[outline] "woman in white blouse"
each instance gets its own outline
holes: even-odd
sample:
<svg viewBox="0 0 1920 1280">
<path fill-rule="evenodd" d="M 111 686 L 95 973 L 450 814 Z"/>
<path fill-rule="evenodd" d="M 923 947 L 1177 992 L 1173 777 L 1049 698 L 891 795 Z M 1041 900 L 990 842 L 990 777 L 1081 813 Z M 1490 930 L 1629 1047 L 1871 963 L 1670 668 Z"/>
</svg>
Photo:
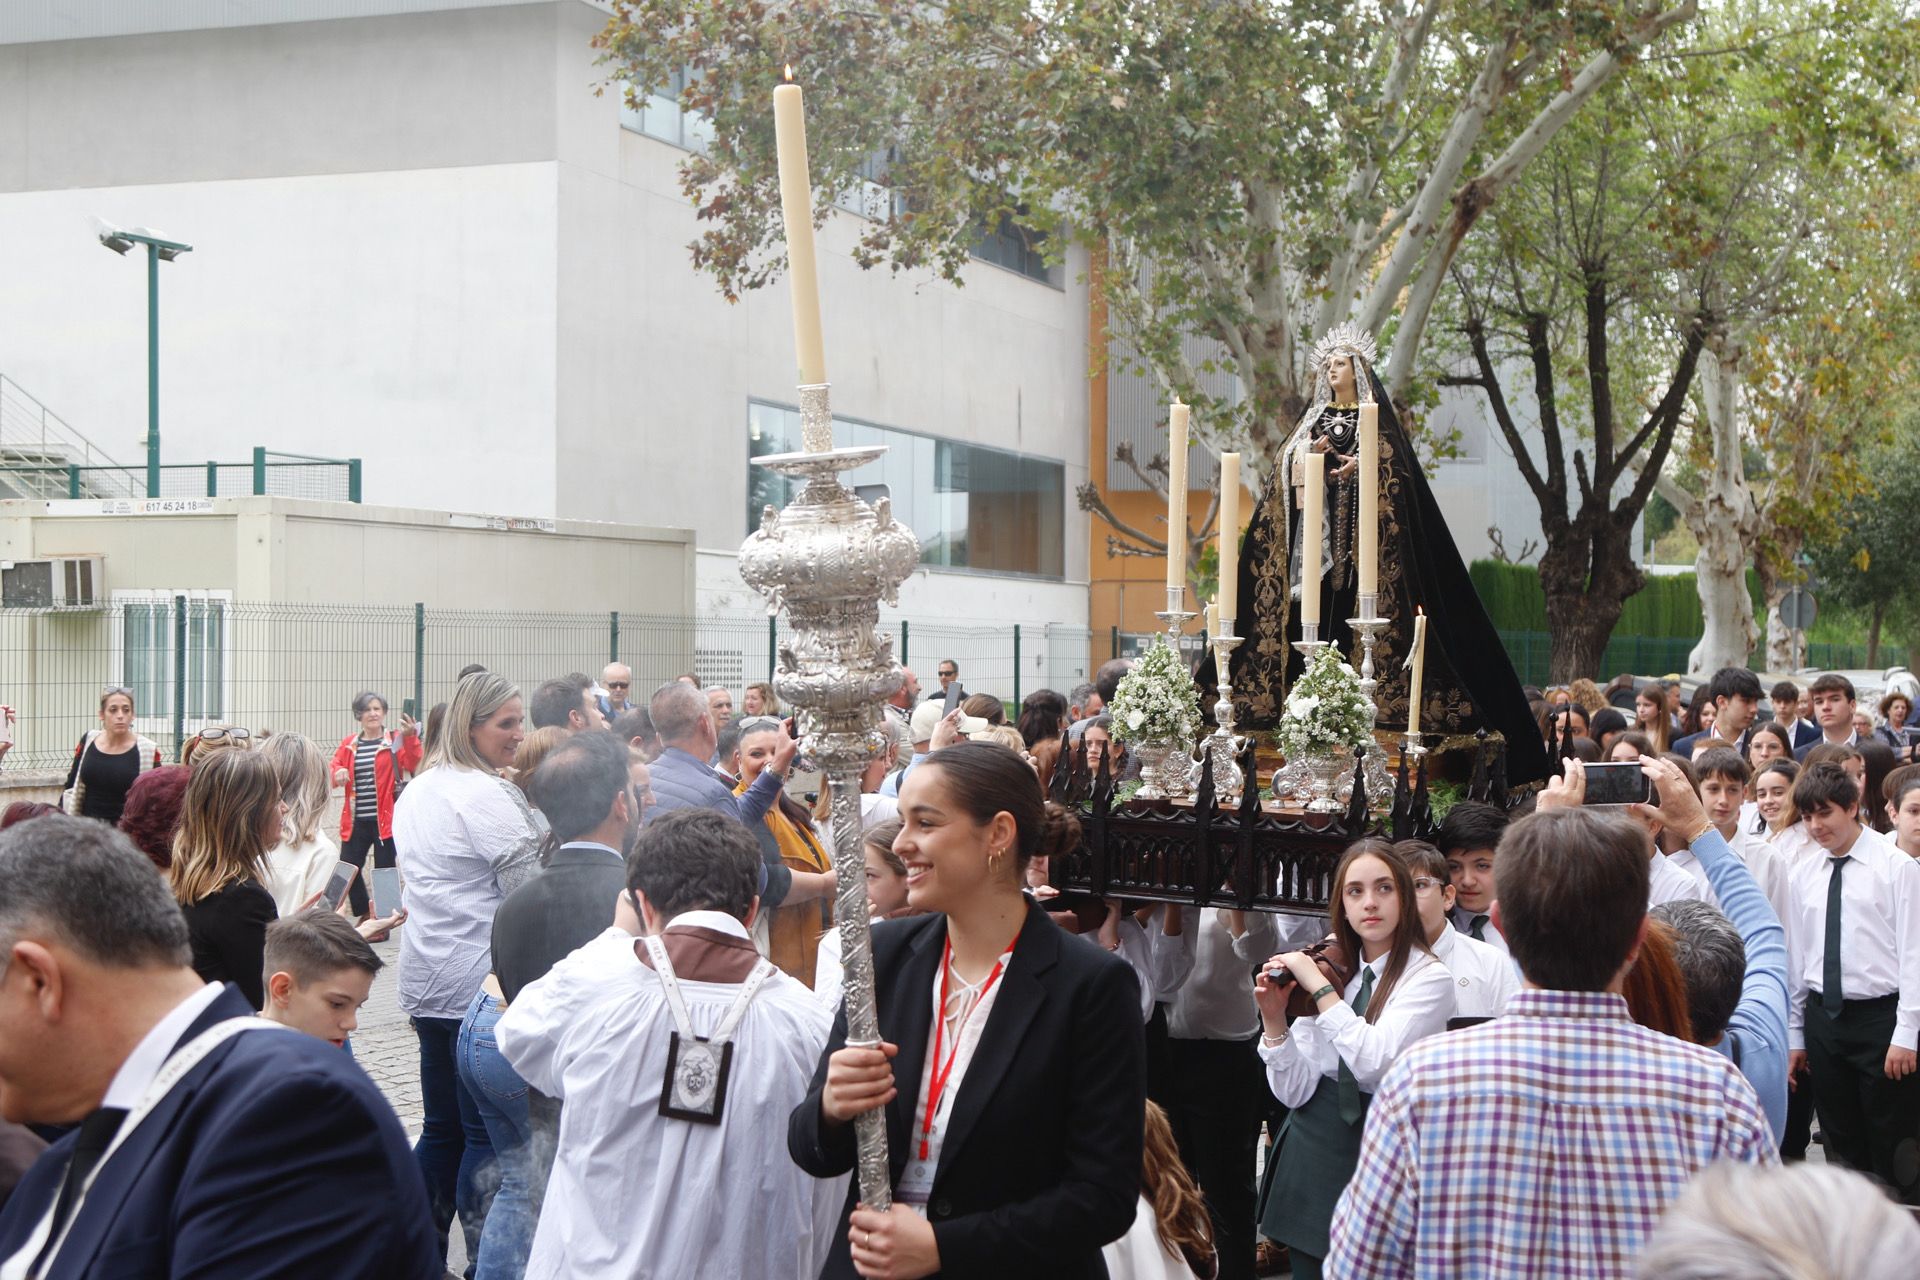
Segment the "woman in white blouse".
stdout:
<svg viewBox="0 0 1920 1280">
<path fill-rule="evenodd" d="M 471 1257 L 477 1253 L 486 1200 L 482 1174 L 493 1156 L 479 1108 L 456 1074 L 456 1044 L 463 1016 L 490 971 L 492 917 L 507 894 L 539 872 L 539 838 L 525 794 L 501 776 L 525 736 L 520 690 L 503 677 L 482 670 L 460 680 L 422 769 L 395 804 L 394 833 L 408 925 L 403 931 L 397 981 L 400 1008 L 409 1015 L 419 1041 L 423 1130 L 414 1147 L 443 1247 L 453 1218 L 458 1213 Z"/>
<path fill-rule="evenodd" d="M 1428 949 L 1408 871 L 1385 840 L 1363 839 L 1349 848 L 1336 869 L 1330 914 L 1334 933 L 1359 964 L 1344 991 L 1334 988 L 1311 958 L 1298 950 L 1272 958 L 1254 986 L 1264 1028 L 1259 1050 L 1273 1094 L 1292 1111 L 1283 1128 L 1262 1214 L 1262 1234 L 1289 1247 L 1297 1280 L 1318 1280 L 1328 1247 L 1332 1210 L 1357 1164 L 1367 1102 L 1390 1066 L 1412 1043 L 1443 1030 L 1455 1007 L 1452 977 Z M 1310 994 L 1318 1012 L 1286 1026 L 1286 1003 L 1296 982 Z"/>
</svg>

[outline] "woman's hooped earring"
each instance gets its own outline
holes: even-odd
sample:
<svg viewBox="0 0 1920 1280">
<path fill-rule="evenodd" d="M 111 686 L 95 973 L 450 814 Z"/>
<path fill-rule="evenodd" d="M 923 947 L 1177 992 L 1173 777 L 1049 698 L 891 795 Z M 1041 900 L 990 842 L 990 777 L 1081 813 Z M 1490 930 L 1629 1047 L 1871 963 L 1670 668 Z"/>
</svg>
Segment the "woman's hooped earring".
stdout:
<svg viewBox="0 0 1920 1280">
<path fill-rule="evenodd" d="M 1006 853 L 1004 847 L 990 851 L 987 860 L 990 873 L 997 875 L 1001 869 L 1001 865 Z"/>
</svg>

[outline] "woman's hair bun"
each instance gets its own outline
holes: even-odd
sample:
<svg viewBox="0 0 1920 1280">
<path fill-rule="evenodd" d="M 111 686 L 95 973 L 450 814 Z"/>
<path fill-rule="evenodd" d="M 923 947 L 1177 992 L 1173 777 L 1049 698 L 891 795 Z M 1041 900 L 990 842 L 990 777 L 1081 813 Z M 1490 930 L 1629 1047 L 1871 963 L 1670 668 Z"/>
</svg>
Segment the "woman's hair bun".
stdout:
<svg viewBox="0 0 1920 1280">
<path fill-rule="evenodd" d="M 1055 857 L 1070 854 L 1079 847 L 1082 837 L 1081 824 L 1075 814 L 1056 803 L 1048 802 L 1045 806 L 1040 836 L 1034 851 L 1034 856 Z"/>
</svg>

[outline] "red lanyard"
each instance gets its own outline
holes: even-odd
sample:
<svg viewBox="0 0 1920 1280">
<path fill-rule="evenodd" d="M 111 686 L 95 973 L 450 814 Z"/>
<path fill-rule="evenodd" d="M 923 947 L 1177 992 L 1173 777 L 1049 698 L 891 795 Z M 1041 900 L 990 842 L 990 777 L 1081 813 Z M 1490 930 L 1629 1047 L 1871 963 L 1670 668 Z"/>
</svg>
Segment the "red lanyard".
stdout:
<svg viewBox="0 0 1920 1280">
<path fill-rule="evenodd" d="M 960 1040 L 968 1020 L 986 998 L 1003 969 L 1004 961 L 997 961 L 982 987 L 980 994 L 956 1030 L 953 1050 L 948 1056 L 943 1070 L 941 1060 L 952 952 L 950 935 L 945 942 L 942 966 L 942 978 L 932 1054 L 932 1067 L 918 1156 L 923 1162 L 929 1158 L 929 1141 L 938 1107 L 957 1060 Z M 1018 937 L 1017 932 L 1014 941 L 1009 943 L 1007 950 L 1011 950 Z"/>
</svg>

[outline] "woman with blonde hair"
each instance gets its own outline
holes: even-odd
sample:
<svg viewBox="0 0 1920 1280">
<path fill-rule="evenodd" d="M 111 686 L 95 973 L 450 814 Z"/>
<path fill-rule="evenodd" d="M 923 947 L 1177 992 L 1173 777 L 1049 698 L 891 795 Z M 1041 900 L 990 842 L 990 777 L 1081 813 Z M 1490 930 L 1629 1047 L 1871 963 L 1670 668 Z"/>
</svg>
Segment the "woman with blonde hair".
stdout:
<svg viewBox="0 0 1920 1280">
<path fill-rule="evenodd" d="M 258 754 L 272 767 L 286 812 L 278 838 L 266 853 L 264 883 L 274 899 L 279 917 L 292 916 L 323 891 L 339 858 L 338 849 L 321 831 L 330 796 L 330 780 L 326 759 L 312 740 L 300 734 L 281 733 L 264 740 Z"/>
<path fill-rule="evenodd" d="M 188 923 L 194 970 L 207 982 L 232 981 L 256 1009 L 264 1006 L 264 951 L 266 928 L 278 915 L 273 896 L 267 889 L 267 850 L 279 841 L 285 810 L 278 778 L 267 758 L 249 751 L 217 751 L 193 769 L 186 790 L 168 874 L 169 885 Z"/>
<path fill-rule="evenodd" d="M 1218 1273 L 1218 1261 L 1213 1239 L 1212 1222 L 1199 1188 L 1182 1162 L 1166 1112 L 1151 1099 L 1145 1103 L 1144 1146 L 1139 1209 L 1127 1234 L 1102 1249 L 1109 1280 L 1212 1280 Z"/>
<path fill-rule="evenodd" d="M 501 776 L 525 738 L 523 701 L 518 687 L 497 674 L 480 670 L 461 678 L 422 767 L 395 804 L 394 833 L 409 925 L 403 932 L 397 979 L 400 1008 L 410 1016 L 419 1042 L 423 1128 L 415 1149 L 442 1244 L 457 1212 L 471 1259 L 477 1252 L 486 1201 L 480 1175 L 494 1157 L 478 1106 L 456 1074 L 456 1049 L 461 1021 L 491 968 L 491 922 L 505 896 L 538 873 L 539 835 L 523 791 Z"/>
<path fill-rule="evenodd" d="M 784 709 L 771 683 L 762 681 L 746 685 L 743 691 L 741 712 L 745 716 L 767 716 L 781 719 L 784 715 Z"/>
<path fill-rule="evenodd" d="M 1591 678 L 1579 677 L 1572 681 L 1567 688 L 1567 694 L 1572 703 L 1583 708 L 1590 716 L 1608 704 L 1598 685 Z"/>
<path fill-rule="evenodd" d="M 770 841 L 780 861 L 795 874 L 787 896 L 766 915 L 766 955 L 778 968 L 811 987 L 815 976 L 819 938 L 832 924 L 832 860 L 803 806 L 781 791 L 755 832 L 766 855 Z M 768 716 L 743 720 L 736 750 L 737 795 L 745 795 L 787 737 L 783 723 Z"/>
</svg>

